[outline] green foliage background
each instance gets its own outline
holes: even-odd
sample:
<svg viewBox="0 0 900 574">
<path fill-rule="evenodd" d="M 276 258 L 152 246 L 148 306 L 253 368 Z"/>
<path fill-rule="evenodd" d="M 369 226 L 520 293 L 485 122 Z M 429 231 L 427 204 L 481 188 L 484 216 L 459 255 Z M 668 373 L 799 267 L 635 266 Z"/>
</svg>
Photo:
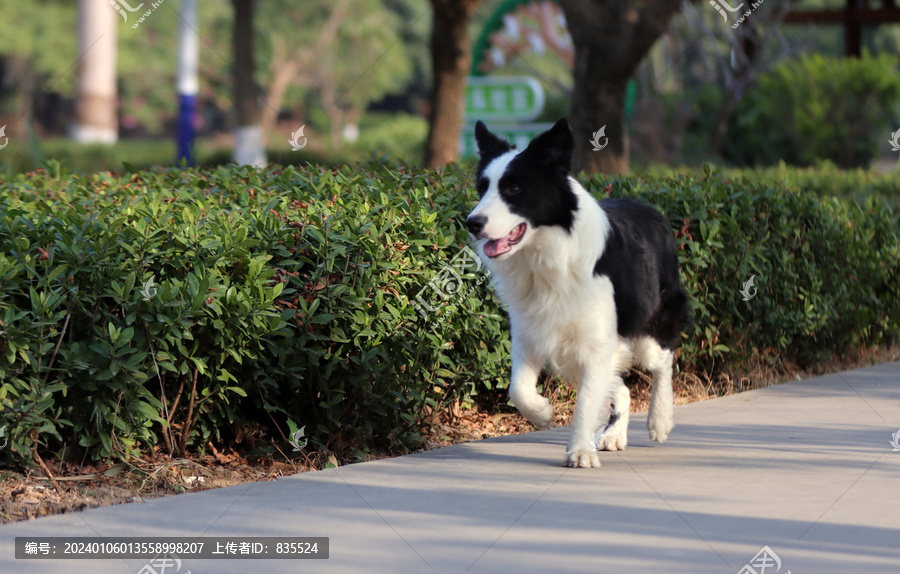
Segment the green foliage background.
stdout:
<svg viewBox="0 0 900 574">
<path fill-rule="evenodd" d="M 900 76 L 897 57 L 885 54 L 876 57 L 864 52 L 861 58 L 840 58 L 811 54 L 784 62 L 760 78 L 758 86 L 742 101 L 729 129 L 725 151 L 726 158 L 740 165 L 772 165 L 781 161 L 796 165 L 813 165 L 819 160 L 829 160 L 844 168 L 867 166 L 878 154 L 900 116 Z"/>
<path fill-rule="evenodd" d="M 341 23 L 335 44 L 302 72 L 331 86 L 343 107 L 362 108 L 390 93 L 402 93 L 428 80 L 426 41 L 430 23 L 428 3 L 417 0 L 349 0 L 350 16 Z M 74 98 L 79 56 L 77 3 L 54 0 L 17 1 L 0 0 L 0 55 L 8 59 L 8 99 L 0 99 L 0 110 L 22 115 L 39 95 L 51 92 Z M 151 135 L 165 134 L 176 111 L 175 81 L 180 3 L 169 0 L 161 4 L 134 30 L 135 14 L 126 22 L 118 17 L 116 63 L 123 116 L 134 116 Z M 268 0 L 255 4 L 257 82 L 264 91 L 271 79 L 275 43 L 280 43 L 289 51 L 312 48 L 322 26 L 335 3 L 323 0 L 299 3 L 288 0 Z M 233 12 L 230 0 L 206 0 L 199 4 L 197 33 L 200 39 L 199 64 L 203 112 L 229 112 L 232 106 L 232 36 Z M 299 108 L 315 123 L 327 123 L 321 89 L 299 83 L 286 92 L 283 108 Z M 137 15 L 149 9 L 148 1 Z"/>
</svg>

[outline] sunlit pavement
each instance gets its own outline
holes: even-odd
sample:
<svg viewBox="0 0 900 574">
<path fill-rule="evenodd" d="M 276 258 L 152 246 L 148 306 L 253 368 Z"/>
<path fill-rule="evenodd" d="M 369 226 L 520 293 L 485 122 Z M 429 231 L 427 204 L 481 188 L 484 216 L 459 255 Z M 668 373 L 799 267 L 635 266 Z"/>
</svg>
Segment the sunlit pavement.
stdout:
<svg viewBox="0 0 900 574">
<path fill-rule="evenodd" d="M 892 363 L 761 389 L 715 400 L 676 407 L 676 427 L 664 445 L 649 441 L 645 413 L 632 416 L 628 451 L 601 454 L 602 469 L 569 469 L 561 467 L 568 428 L 485 440 L 414 455 L 305 474 L 277 480 L 39 519 L 0 527 L 0 573 L 159 573 L 448 572 L 734 573 L 797 574 L 900 572 L 900 451 L 890 445 L 900 427 L 900 363 Z M 329 537 L 329 559 L 201 559 L 182 556 L 181 568 L 145 559 L 15 559 L 14 538 L 38 536 Z"/>
</svg>

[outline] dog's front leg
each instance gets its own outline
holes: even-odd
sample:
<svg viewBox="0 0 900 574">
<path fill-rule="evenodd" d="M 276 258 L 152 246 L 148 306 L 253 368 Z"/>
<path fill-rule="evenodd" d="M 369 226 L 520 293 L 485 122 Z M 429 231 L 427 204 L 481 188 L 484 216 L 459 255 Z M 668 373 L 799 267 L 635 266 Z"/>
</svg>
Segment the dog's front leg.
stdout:
<svg viewBox="0 0 900 574">
<path fill-rule="evenodd" d="M 527 420 L 537 428 L 542 429 L 550 427 L 553 419 L 554 409 L 547 399 L 539 394 L 536 389 L 539 374 L 544 362 L 524 345 L 522 345 L 514 335 L 512 345 L 512 371 L 509 392 L 510 400 Z"/>
<path fill-rule="evenodd" d="M 564 466 L 588 468 L 601 466 L 596 446 L 594 442 L 594 433 L 597 427 L 598 413 L 607 407 L 610 395 L 611 367 L 612 352 L 607 353 L 598 353 L 598 357 L 583 367 L 579 379 L 577 400 L 572 423 L 572 430 L 566 454 Z"/>
</svg>

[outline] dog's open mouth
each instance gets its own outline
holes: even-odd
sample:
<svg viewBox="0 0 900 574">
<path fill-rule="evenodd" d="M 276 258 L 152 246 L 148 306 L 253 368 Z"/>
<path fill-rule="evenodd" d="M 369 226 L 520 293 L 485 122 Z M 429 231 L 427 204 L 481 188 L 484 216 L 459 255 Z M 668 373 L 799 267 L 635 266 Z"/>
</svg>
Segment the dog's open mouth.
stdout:
<svg viewBox="0 0 900 574">
<path fill-rule="evenodd" d="M 510 251 L 512 246 L 520 242 L 525 234 L 526 228 L 526 223 L 521 223 L 510 233 L 502 238 L 489 240 L 484 244 L 483 248 L 484 254 L 490 258 L 494 258 L 502 254 Z"/>
</svg>

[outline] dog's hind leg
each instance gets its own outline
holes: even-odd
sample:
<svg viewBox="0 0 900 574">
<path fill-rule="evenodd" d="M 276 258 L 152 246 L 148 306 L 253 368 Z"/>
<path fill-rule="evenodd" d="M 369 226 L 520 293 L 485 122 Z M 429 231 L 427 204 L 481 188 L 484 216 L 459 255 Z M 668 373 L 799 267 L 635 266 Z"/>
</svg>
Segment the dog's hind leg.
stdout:
<svg viewBox="0 0 900 574">
<path fill-rule="evenodd" d="M 651 440 L 664 443 L 674 426 L 674 410 L 672 377 L 674 357 L 672 350 L 661 347 L 654 339 L 648 337 L 642 339 L 636 347 L 635 354 L 641 364 L 652 372 L 652 388 L 648 420 L 647 424 Z"/>
<path fill-rule="evenodd" d="M 629 390 L 620 376 L 616 375 L 613 379 L 613 392 L 612 405 L 608 421 L 602 431 L 598 431 L 596 442 L 598 449 L 610 451 L 625 450 L 627 443 L 627 432 L 630 415 L 630 407 L 631 399 Z"/>
<path fill-rule="evenodd" d="M 550 427 L 553 419 L 554 409 L 547 399 L 539 394 L 536 389 L 538 379 L 543 362 L 522 345 L 518 344 L 514 337 L 512 348 L 512 371 L 509 392 L 510 400 L 527 420 L 536 427 L 542 429 Z"/>
<path fill-rule="evenodd" d="M 613 373 L 611 378 L 612 390 L 612 403 L 608 419 L 603 421 L 600 429 L 595 436 L 595 442 L 598 449 L 610 451 L 625 450 L 627 443 L 627 433 L 630 415 L 630 408 L 631 400 L 630 393 L 621 376 L 631 365 L 632 355 L 631 345 L 626 341 L 620 341 L 619 346 L 613 359 Z"/>
</svg>

